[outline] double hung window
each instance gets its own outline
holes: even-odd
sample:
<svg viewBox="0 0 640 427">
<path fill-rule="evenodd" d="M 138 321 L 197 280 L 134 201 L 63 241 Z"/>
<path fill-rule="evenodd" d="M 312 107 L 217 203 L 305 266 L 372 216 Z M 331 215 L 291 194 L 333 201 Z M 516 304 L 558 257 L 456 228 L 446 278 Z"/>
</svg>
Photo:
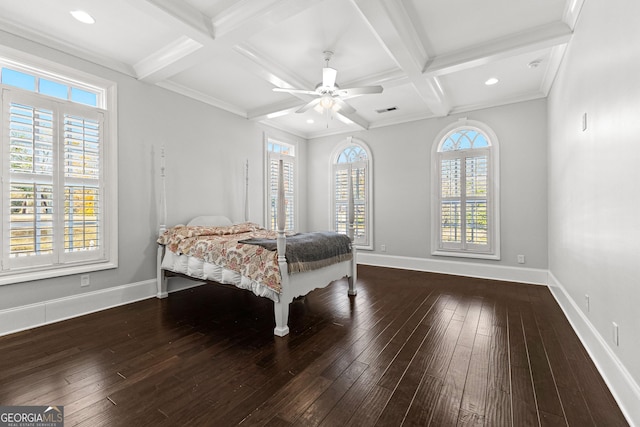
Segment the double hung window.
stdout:
<svg viewBox="0 0 640 427">
<path fill-rule="evenodd" d="M 105 108 L 108 89 L 0 59 L 0 79 L 2 95 L 2 161 L 0 166 L 2 181 L 2 268 L 0 282 L 7 283 L 116 267 L 117 236 L 112 232 L 116 224 L 115 187 L 107 185 L 107 176 L 115 175 L 115 164 L 106 159 L 115 155 L 115 145 L 108 135 L 110 112 Z"/>
<path fill-rule="evenodd" d="M 272 230 L 277 230 L 277 208 L 278 186 L 278 175 L 279 161 L 283 160 L 283 172 L 285 199 L 285 231 L 295 231 L 297 226 L 296 221 L 296 167 L 295 146 L 269 138 L 268 137 L 266 142 L 267 160 L 267 175 L 266 179 L 267 185 L 267 207 L 266 211 L 267 215 L 266 221 L 267 227 Z"/>
<path fill-rule="evenodd" d="M 479 123 L 466 121 L 464 125 L 457 124 L 438 138 L 434 155 L 434 227 L 434 254 L 443 255 L 499 259 L 498 182 L 498 166 L 497 139 L 487 127 Z"/>
<path fill-rule="evenodd" d="M 354 214 L 354 242 L 359 248 L 371 249 L 373 245 L 371 219 L 371 193 L 370 189 L 371 181 L 371 153 L 363 142 L 350 138 L 339 146 L 333 157 L 333 177 L 332 196 L 333 230 L 340 233 L 348 234 L 349 220 L 348 216 L 349 210 L 349 182 L 351 182 L 351 193 L 353 198 Z"/>
</svg>

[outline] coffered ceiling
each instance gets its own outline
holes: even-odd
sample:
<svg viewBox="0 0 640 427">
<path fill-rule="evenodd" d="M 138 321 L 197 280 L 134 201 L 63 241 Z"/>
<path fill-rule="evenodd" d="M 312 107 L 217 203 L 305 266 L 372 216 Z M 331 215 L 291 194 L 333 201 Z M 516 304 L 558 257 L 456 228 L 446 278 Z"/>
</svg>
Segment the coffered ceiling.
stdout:
<svg viewBox="0 0 640 427">
<path fill-rule="evenodd" d="M 583 0 L 163 0 L 22 0 L 18 1 L 0 0 L 0 29 L 122 72 L 148 84 L 158 85 L 253 120 L 309 138 L 434 117 L 547 96 L 578 15 Z M 337 70 L 337 83 L 341 88 L 381 85 L 384 92 L 347 99 L 356 112 L 323 114 L 311 109 L 301 114 L 294 111 L 314 97 L 309 95 L 274 92 L 275 87 L 313 90 L 322 79 L 325 50 L 334 52 L 329 65 Z M 77 22 L 69 12 L 80 9 L 89 13 L 97 21 L 90 25 Z M 493 76 L 499 83 L 489 86 L 484 83 Z"/>
</svg>

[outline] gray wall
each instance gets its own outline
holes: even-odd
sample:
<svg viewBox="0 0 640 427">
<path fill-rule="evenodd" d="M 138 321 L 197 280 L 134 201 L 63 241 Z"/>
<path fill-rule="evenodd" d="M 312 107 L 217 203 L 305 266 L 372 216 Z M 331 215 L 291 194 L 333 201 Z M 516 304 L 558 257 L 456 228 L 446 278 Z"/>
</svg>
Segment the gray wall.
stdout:
<svg viewBox="0 0 640 427">
<path fill-rule="evenodd" d="M 374 252 L 380 253 L 380 245 L 386 245 L 386 255 L 422 258 L 435 258 L 430 255 L 431 230 L 430 181 L 431 149 L 437 135 L 446 126 L 462 117 L 480 121 L 491 127 L 498 137 L 500 146 L 501 190 L 501 242 L 502 260 L 496 261 L 463 259 L 469 262 L 488 263 L 494 265 L 517 266 L 516 254 L 525 254 L 527 263 L 523 267 L 547 269 L 547 222 L 546 139 L 547 120 L 546 100 L 540 99 L 501 107 L 491 108 L 443 118 L 425 120 L 354 133 L 350 135 L 367 143 L 372 150 L 374 174 Z M 308 145 L 308 194 L 312 195 L 308 207 L 310 229 L 325 229 L 330 226 L 329 206 L 330 198 L 330 156 L 336 145 L 345 139 L 344 135 L 312 139 Z M 436 257 L 442 260 L 460 261 L 460 258 Z"/>
<path fill-rule="evenodd" d="M 244 168 L 246 159 L 250 161 L 250 220 L 263 224 L 263 136 L 265 131 L 276 137 L 298 142 L 302 171 L 306 157 L 306 142 L 280 131 L 264 128 L 241 117 L 157 87 L 142 83 L 130 77 L 8 34 L 0 33 L 3 45 L 66 65 L 116 82 L 118 86 L 118 102 L 119 268 L 100 272 L 91 273 L 91 287 L 80 289 L 80 277 L 72 276 L 0 286 L 0 310 L 153 279 L 156 266 L 156 237 L 160 219 L 158 214 L 160 189 L 159 175 L 160 147 L 165 146 L 167 161 L 168 225 L 187 222 L 193 216 L 205 214 L 224 214 L 237 221 L 243 220 L 244 186 Z M 300 203 L 302 227 L 306 226 L 306 197 Z M 299 185 L 306 186 L 304 176 Z"/>
<path fill-rule="evenodd" d="M 640 209 L 640 73 L 640 3 L 636 0 L 588 0 L 584 4 L 576 30 L 549 98 L 549 267 L 552 274 L 612 352 L 620 360 L 637 384 L 640 380 L 640 318 L 638 306 L 640 299 L 640 262 L 640 223 L 638 216 Z M 612 322 L 619 324 L 620 344 L 616 346 L 612 339 Z M 586 131 L 582 131 L 582 116 L 587 112 L 588 124 Z M 585 294 L 590 295 L 590 310 L 586 309 Z"/>
</svg>

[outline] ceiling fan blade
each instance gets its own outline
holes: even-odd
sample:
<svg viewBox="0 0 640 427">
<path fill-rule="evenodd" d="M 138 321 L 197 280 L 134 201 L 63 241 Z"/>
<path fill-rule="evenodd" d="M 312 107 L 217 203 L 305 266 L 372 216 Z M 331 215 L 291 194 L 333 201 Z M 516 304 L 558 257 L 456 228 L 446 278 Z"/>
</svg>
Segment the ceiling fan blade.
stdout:
<svg viewBox="0 0 640 427">
<path fill-rule="evenodd" d="M 335 85 L 337 74 L 337 70 L 329 67 L 325 67 L 324 69 L 323 67 L 323 75 L 322 86 L 325 87 L 334 87 Z"/>
<path fill-rule="evenodd" d="M 278 88 L 277 87 L 272 89 L 275 92 L 297 93 L 299 94 L 316 95 L 317 97 L 318 93 L 317 92 L 308 90 L 298 89 Z"/>
<path fill-rule="evenodd" d="M 339 98 L 334 98 L 334 102 L 337 107 L 339 107 L 337 111 L 348 114 L 356 112 L 355 108 L 354 108 L 341 99 Z"/>
<path fill-rule="evenodd" d="M 350 97 L 368 94 L 375 94 L 383 92 L 383 86 L 364 86 L 366 87 L 361 87 L 341 89 L 336 92 L 337 95 L 343 97 Z"/>
<path fill-rule="evenodd" d="M 297 113 L 303 113 L 314 107 L 319 104 L 322 98 L 317 98 L 304 105 L 294 112 Z"/>
</svg>

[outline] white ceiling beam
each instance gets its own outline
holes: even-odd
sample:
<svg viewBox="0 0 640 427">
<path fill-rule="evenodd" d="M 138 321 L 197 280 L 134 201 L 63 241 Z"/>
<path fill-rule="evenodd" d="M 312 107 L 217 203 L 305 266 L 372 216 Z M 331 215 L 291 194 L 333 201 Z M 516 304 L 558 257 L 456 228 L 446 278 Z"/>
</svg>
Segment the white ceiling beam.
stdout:
<svg viewBox="0 0 640 427">
<path fill-rule="evenodd" d="M 281 0 L 241 0 L 235 2 L 232 6 L 223 11 L 212 19 L 212 25 L 214 29 L 214 33 L 219 37 L 238 29 L 244 27 L 247 20 L 252 20 L 259 19 L 272 8 L 278 4 Z"/>
<path fill-rule="evenodd" d="M 209 55 L 205 47 L 210 46 L 213 40 L 213 30 L 210 20 L 199 11 L 185 2 L 176 2 L 172 0 L 129 0 L 130 4 L 152 18 L 164 23 L 170 28 L 176 28 L 182 35 L 172 42 L 147 56 L 133 65 L 137 79 L 153 84 L 178 73 L 206 59 Z"/>
<path fill-rule="evenodd" d="M 572 30 L 574 29 L 581 10 L 585 0 L 566 0 L 565 10 L 563 14 L 563 20 Z"/>
<path fill-rule="evenodd" d="M 544 26 L 538 27 L 479 45 L 449 54 L 436 57 L 426 65 L 424 72 L 426 76 L 440 76 L 480 66 L 510 57 L 565 44 L 570 40 L 572 33 L 571 29 L 563 22 L 557 22 Z"/>
<path fill-rule="evenodd" d="M 290 70 L 283 67 L 276 61 L 271 58 L 264 55 L 247 42 L 235 45 L 233 49 L 243 58 L 248 60 L 245 65 L 250 71 L 277 87 L 282 88 L 299 88 L 312 90 L 315 85 L 300 77 L 299 75 L 293 74 Z"/>
<path fill-rule="evenodd" d="M 247 112 L 237 106 L 221 100 L 209 95 L 207 95 L 202 92 L 167 80 L 158 82 L 157 85 L 164 88 L 183 95 L 189 98 L 195 99 L 205 103 L 245 118 L 247 118 Z"/>
<path fill-rule="evenodd" d="M 405 73 L 401 70 L 397 68 L 392 68 L 394 69 L 384 71 L 374 74 L 370 74 L 358 79 L 348 81 L 340 83 L 344 87 L 354 87 L 378 85 L 382 85 L 386 88 L 396 87 L 408 84 L 409 81 Z"/>
<path fill-rule="evenodd" d="M 168 78 L 197 64 L 211 59 L 217 49 L 227 48 L 239 43 L 264 30 L 302 11 L 321 0 L 255 0 L 238 2 L 227 11 L 217 16 L 212 20 L 184 2 L 177 2 L 173 0 L 131 0 L 133 4 L 155 18 L 173 26 L 178 25 L 180 30 L 184 35 L 170 44 L 149 55 L 134 66 L 139 79 L 151 83 L 155 83 Z"/>
<path fill-rule="evenodd" d="M 150 17 L 166 24 L 169 28 L 173 28 L 190 38 L 202 44 L 213 39 L 214 35 L 210 20 L 198 10 L 187 3 L 182 1 L 178 2 L 171 0 L 127 0 L 127 3 L 137 8 Z"/>
<path fill-rule="evenodd" d="M 323 0 L 245 0 L 239 2 L 224 12 L 213 18 L 212 23 L 214 33 L 216 40 L 222 40 L 229 45 L 234 45 L 246 40 L 252 36 L 274 26 L 287 19 L 304 11 Z"/>
<path fill-rule="evenodd" d="M 431 76 L 423 76 L 423 69 L 428 57 L 419 37 L 407 12 L 400 0 L 351 0 L 362 16 L 390 55 L 407 76 L 409 80 L 429 109 L 438 116 L 444 116 L 448 114 L 449 104 L 439 83 Z"/>
<path fill-rule="evenodd" d="M 365 119 L 355 112 L 353 113 L 346 113 L 338 111 L 336 114 L 343 117 L 347 119 L 346 123 L 355 125 L 363 130 L 369 129 L 370 123 Z"/>
<path fill-rule="evenodd" d="M 287 100 L 272 104 L 267 106 L 252 110 L 247 113 L 247 119 L 255 121 L 260 121 L 281 116 L 286 114 L 293 113 L 306 103 L 297 99 L 289 99 Z"/>
<path fill-rule="evenodd" d="M 154 83 L 170 75 L 174 75 L 178 71 L 184 70 L 188 63 L 183 60 L 199 51 L 204 45 L 186 36 L 183 36 L 155 52 L 133 65 L 137 78 L 152 83 Z M 178 70 L 175 69 L 178 65 Z"/>
</svg>

